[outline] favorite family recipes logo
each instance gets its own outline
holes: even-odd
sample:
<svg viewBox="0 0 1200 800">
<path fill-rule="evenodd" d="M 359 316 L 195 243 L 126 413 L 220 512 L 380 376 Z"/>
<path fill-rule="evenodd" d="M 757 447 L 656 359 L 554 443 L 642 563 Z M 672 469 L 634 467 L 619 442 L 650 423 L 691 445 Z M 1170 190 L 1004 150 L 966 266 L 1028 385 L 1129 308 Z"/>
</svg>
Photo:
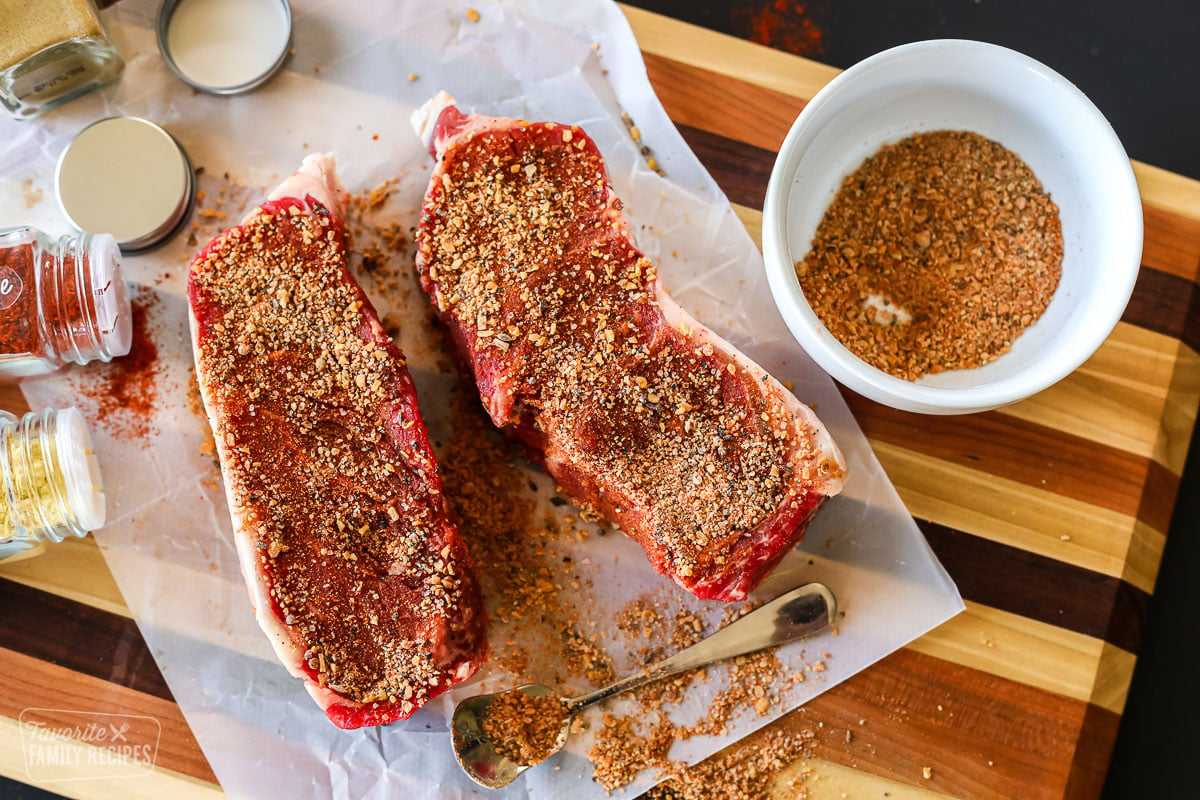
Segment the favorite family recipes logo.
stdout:
<svg viewBox="0 0 1200 800">
<path fill-rule="evenodd" d="M 59 709 L 27 708 L 20 714 L 19 721 L 27 773 L 32 781 L 45 782 L 105 778 L 134 777 L 148 774 L 153 770 L 161 731 L 161 724 L 154 717 Z"/>
</svg>

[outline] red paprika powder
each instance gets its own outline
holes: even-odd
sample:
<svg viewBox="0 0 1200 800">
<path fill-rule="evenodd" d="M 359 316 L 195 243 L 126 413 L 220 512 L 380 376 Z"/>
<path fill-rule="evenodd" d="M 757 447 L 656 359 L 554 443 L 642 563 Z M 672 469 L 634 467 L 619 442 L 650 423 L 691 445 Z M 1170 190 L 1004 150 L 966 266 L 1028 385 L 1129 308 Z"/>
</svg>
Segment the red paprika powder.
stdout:
<svg viewBox="0 0 1200 800">
<path fill-rule="evenodd" d="M 53 239 L 38 230 L 27 228 L 0 229 L 0 381 L 52 372 L 68 362 L 83 364 L 96 360 L 106 361 L 129 352 L 132 332 L 130 306 L 120 271 L 120 252 L 114 238 L 106 234 L 69 236 Z"/>
<path fill-rule="evenodd" d="M 32 244 L 20 244 L 0 250 L 0 353 L 6 361 L 9 356 L 36 352 L 39 345 L 36 327 L 36 299 L 34 289 L 36 285 L 34 252 Z"/>
</svg>

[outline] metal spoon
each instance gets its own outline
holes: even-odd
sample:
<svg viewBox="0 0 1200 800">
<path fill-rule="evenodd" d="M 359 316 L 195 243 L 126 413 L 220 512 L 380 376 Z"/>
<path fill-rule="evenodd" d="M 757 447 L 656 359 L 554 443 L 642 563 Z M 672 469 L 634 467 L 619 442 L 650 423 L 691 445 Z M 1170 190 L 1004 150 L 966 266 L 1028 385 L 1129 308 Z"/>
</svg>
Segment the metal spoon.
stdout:
<svg viewBox="0 0 1200 800">
<path fill-rule="evenodd" d="M 558 752 L 566 743 L 572 719 L 581 710 L 615 695 L 636 689 L 653 681 L 720 661 L 752 653 L 817 633 L 832 624 L 836 613 L 836 600 L 831 591 L 821 583 L 809 583 L 781 595 L 695 644 L 637 673 L 588 694 L 573 698 L 563 698 L 563 720 L 556 742 L 546 757 Z M 500 788 L 507 785 L 532 765 L 521 765 L 498 752 L 481 725 L 496 697 L 514 692 L 540 697 L 555 694 L 548 686 L 528 684 L 500 693 L 479 695 L 461 701 L 456 708 L 452 720 L 453 749 L 458 763 L 474 781 L 487 788 Z"/>
</svg>

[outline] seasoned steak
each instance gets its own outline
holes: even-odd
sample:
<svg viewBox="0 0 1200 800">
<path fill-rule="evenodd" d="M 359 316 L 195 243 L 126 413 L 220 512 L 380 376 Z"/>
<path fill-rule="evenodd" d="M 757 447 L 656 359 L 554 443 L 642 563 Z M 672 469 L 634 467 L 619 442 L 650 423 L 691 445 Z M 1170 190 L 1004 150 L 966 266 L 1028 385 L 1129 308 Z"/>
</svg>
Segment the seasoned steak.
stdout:
<svg viewBox="0 0 1200 800">
<path fill-rule="evenodd" d="M 654 567 L 699 597 L 740 601 L 797 542 L 822 500 L 840 491 L 845 464 L 818 418 L 766 372 L 683 311 L 663 290 L 652 262 L 638 250 L 595 143 L 577 126 L 463 115 L 443 92 L 413 117 L 436 160 L 419 225 L 417 261 L 422 281 L 494 423 L 522 441 L 579 506 L 615 524 L 640 543 Z"/>
<path fill-rule="evenodd" d="M 189 289 L 197 377 L 219 454 L 242 566 L 259 621 L 280 659 L 339 728 L 354 728 L 407 718 L 426 701 L 474 673 L 485 658 L 484 617 L 473 566 L 446 509 L 439 473 L 403 356 L 383 330 L 373 308 L 347 269 L 342 215 L 344 194 L 329 156 L 312 156 L 240 225 L 219 236 L 198 254 L 191 265 Z"/>
</svg>

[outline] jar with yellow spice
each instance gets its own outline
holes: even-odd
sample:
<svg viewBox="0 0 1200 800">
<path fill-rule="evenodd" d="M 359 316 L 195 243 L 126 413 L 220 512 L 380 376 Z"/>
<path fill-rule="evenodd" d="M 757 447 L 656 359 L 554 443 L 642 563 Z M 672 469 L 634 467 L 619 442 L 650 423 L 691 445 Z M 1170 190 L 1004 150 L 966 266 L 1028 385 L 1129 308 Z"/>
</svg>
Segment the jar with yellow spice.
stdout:
<svg viewBox="0 0 1200 800">
<path fill-rule="evenodd" d="M 9 562 L 40 553 L 48 542 L 60 542 L 69 537 L 82 537 L 104 524 L 106 508 L 98 462 L 93 452 L 90 432 L 79 410 L 72 407 L 59 410 L 47 409 L 39 413 L 30 412 L 20 419 L 8 412 L 0 411 L 0 478 L 3 484 L 3 494 L 0 498 L 0 563 Z"/>
<path fill-rule="evenodd" d="M 0 105 L 16 118 L 29 118 L 115 80 L 121 74 L 123 63 L 102 24 L 93 0 L 0 0 Z"/>
</svg>

